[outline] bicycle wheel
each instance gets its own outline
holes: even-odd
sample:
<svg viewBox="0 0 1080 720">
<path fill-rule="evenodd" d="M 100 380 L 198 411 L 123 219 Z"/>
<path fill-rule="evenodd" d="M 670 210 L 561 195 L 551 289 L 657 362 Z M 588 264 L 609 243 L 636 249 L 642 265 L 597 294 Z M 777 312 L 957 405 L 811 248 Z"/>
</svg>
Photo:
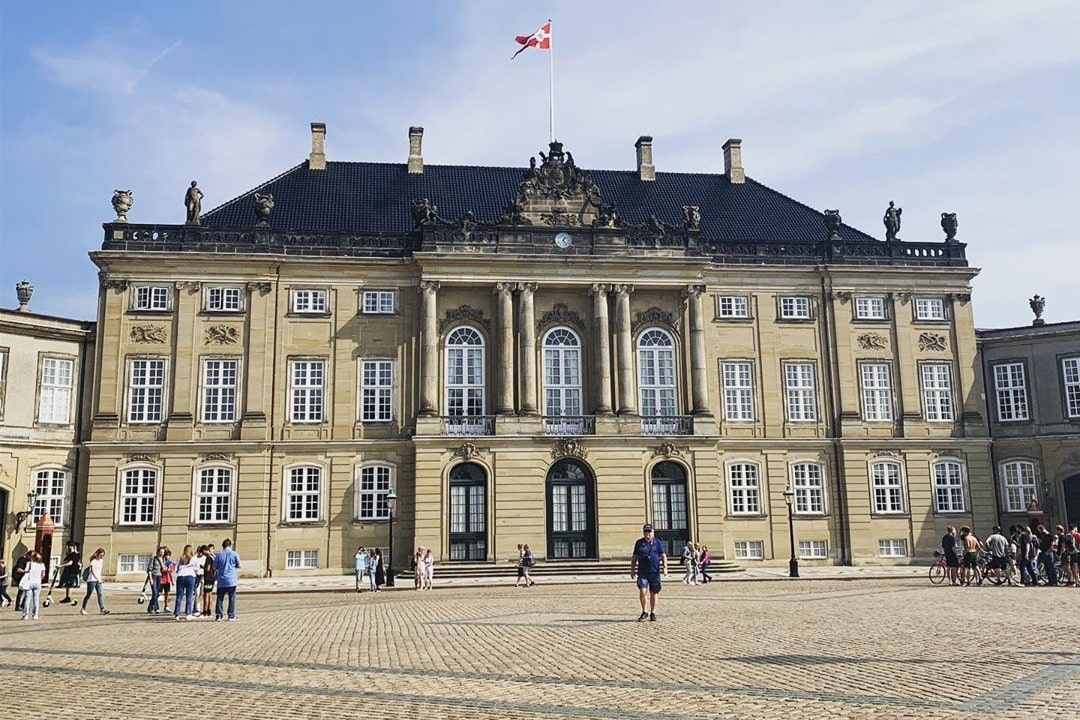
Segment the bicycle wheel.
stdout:
<svg viewBox="0 0 1080 720">
<path fill-rule="evenodd" d="M 1006 578 L 1005 572 L 999 568 L 992 569 L 988 569 L 984 571 L 984 578 L 995 585 L 1000 586 L 1005 582 Z"/>
<path fill-rule="evenodd" d="M 946 568 L 940 564 L 935 564 L 929 568 L 929 579 L 932 584 L 938 585 L 943 583 L 947 576 Z"/>
</svg>

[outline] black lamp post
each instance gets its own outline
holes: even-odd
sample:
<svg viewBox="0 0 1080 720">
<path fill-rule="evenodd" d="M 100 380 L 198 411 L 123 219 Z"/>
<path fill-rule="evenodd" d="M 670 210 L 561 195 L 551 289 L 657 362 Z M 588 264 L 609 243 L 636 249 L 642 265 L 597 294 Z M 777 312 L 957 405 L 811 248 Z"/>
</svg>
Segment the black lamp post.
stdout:
<svg viewBox="0 0 1080 720">
<path fill-rule="evenodd" d="M 391 488 L 387 496 L 387 500 L 389 515 L 389 528 L 388 555 L 386 565 L 386 587 L 392 587 L 395 585 L 392 566 L 393 554 L 393 526 L 394 514 L 397 498 L 395 490 Z"/>
<path fill-rule="evenodd" d="M 19 511 L 15 513 L 15 532 L 19 533 L 28 518 L 32 517 L 35 508 L 36 500 L 38 494 L 36 489 L 27 493 L 27 509 L 24 511 Z"/>
<path fill-rule="evenodd" d="M 790 551 L 789 572 L 789 578 L 800 578 L 798 561 L 796 551 L 793 524 L 793 502 L 795 494 L 790 485 L 783 493 L 784 500 L 787 506 L 788 512 Z"/>
</svg>

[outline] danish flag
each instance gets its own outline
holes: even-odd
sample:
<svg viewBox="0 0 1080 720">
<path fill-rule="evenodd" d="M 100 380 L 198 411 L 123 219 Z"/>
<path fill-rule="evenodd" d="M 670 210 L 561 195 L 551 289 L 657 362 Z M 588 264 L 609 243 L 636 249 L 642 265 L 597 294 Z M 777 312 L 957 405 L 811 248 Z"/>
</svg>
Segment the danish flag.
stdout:
<svg viewBox="0 0 1080 720">
<path fill-rule="evenodd" d="M 533 47 L 543 50 L 549 50 L 551 47 L 551 22 L 549 21 L 533 34 L 530 36 L 516 36 L 515 41 L 523 46 L 510 58 L 513 59 L 526 49 Z"/>
</svg>

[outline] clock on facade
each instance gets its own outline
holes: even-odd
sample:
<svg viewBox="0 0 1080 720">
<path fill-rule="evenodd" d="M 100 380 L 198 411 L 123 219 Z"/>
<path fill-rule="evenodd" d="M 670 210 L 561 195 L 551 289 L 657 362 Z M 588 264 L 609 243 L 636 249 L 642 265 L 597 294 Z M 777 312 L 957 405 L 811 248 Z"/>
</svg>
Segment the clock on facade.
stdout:
<svg viewBox="0 0 1080 720">
<path fill-rule="evenodd" d="M 560 232 L 554 236 L 554 242 L 556 246 L 562 249 L 565 249 L 571 246 L 573 239 L 569 233 L 565 232 Z"/>
</svg>

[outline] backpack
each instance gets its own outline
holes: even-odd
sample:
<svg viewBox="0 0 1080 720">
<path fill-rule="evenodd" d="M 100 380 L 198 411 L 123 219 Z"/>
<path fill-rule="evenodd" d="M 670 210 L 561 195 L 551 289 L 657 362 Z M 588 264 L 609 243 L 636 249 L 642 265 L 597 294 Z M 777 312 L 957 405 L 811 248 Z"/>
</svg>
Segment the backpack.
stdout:
<svg viewBox="0 0 1080 720">
<path fill-rule="evenodd" d="M 88 567 L 84 568 L 82 572 L 82 577 L 83 581 L 91 581 L 91 569 L 88 565 Z"/>
</svg>

